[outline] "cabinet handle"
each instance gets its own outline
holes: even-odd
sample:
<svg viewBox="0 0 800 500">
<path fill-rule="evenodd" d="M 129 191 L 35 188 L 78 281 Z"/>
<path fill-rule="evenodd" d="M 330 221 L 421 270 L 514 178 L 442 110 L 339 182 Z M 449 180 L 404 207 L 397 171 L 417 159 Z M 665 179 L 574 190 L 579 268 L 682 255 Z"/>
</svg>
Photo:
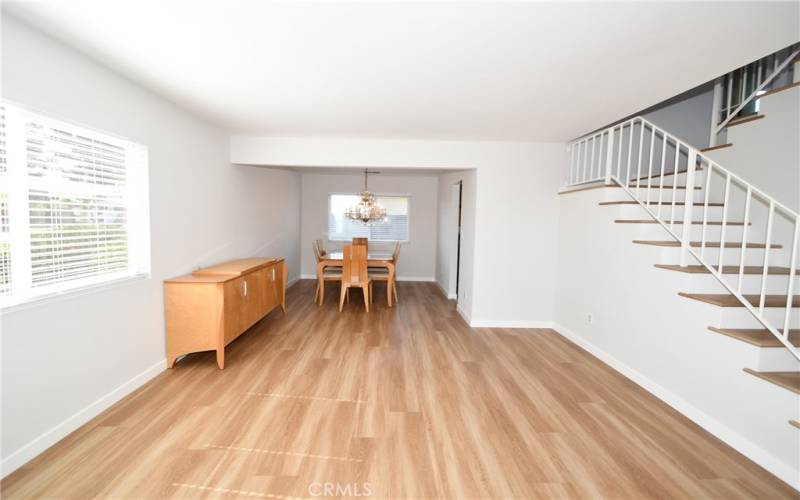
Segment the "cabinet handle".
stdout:
<svg viewBox="0 0 800 500">
<path fill-rule="evenodd" d="M 275 270 L 274 268 L 270 271 L 272 271 L 272 281 L 275 281 Z"/>
<path fill-rule="evenodd" d="M 243 292 L 243 294 L 246 298 L 248 290 L 247 281 L 243 281 L 243 287 L 242 285 Z"/>
</svg>

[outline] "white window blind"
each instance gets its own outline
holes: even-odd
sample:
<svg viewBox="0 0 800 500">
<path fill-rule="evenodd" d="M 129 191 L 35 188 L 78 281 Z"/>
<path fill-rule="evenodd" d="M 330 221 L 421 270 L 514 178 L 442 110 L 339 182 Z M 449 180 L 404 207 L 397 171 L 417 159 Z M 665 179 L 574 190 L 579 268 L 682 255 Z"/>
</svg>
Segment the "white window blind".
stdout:
<svg viewBox="0 0 800 500">
<path fill-rule="evenodd" d="M 5 300 L 2 298 L 10 296 L 11 290 L 11 271 L 10 248 L 10 226 L 8 200 L 7 162 L 6 147 L 6 129 L 5 106 L 0 103 L 0 300 Z"/>
<path fill-rule="evenodd" d="M 348 241 L 355 237 L 367 237 L 371 241 L 383 241 L 392 242 L 409 240 L 409 211 L 410 197 L 394 195 L 376 195 L 376 201 L 387 209 L 387 221 L 367 226 L 349 219 L 344 216 L 345 209 L 359 202 L 359 196 L 354 194 L 330 194 L 329 199 L 328 230 L 328 238 L 332 241 Z"/>
<path fill-rule="evenodd" d="M 0 193 L 0 203 L 5 192 L 7 203 L 2 206 L 7 237 L 5 260 L 0 253 L 0 266 L 10 261 L 6 298 L 0 297 L 3 305 L 15 304 L 43 296 L 110 281 L 149 273 L 149 238 L 147 186 L 147 147 L 114 136 L 47 117 L 4 103 L 4 143 L 6 190 Z M 0 267 L 0 287 L 3 275 Z"/>
</svg>

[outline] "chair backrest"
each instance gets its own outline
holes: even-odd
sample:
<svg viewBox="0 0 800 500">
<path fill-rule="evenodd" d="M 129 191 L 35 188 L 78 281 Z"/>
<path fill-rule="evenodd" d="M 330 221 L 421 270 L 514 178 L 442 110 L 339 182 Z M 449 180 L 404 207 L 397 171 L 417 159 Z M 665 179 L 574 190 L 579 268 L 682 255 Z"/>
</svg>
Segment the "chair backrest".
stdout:
<svg viewBox="0 0 800 500">
<path fill-rule="evenodd" d="M 368 247 L 368 238 L 362 237 L 356 237 L 352 238 L 352 244 L 355 245 L 362 245 Z"/>
<path fill-rule="evenodd" d="M 401 245 L 400 242 L 396 242 L 395 248 L 393 252 L 393 261 L 396 266 L 399 257 L 400 249 Z"/>
<path fill-rule="evenodd" d="M 320 257 L 324 257 L 327 253 L 324 247 L 323 240 L 319 239 L 314 240 L 314 241 Z"/>
<path fill-rule="evenodd" d="M 362 284 L 368 282 L 367 253 L 367 247 L 364 245 L 345 245 L 343 249 L 343 268 L 342 279 L 343 283 L 352 284 Z"/>
<path fill-rule="evenodd" d="M 318 244 L 318 240 L 314 240 L 313 242 L 312 240 L 312 248 L 317 262 L 319 262 L 322 260 L 322 256 L 319 249 Z"/>
</svg>

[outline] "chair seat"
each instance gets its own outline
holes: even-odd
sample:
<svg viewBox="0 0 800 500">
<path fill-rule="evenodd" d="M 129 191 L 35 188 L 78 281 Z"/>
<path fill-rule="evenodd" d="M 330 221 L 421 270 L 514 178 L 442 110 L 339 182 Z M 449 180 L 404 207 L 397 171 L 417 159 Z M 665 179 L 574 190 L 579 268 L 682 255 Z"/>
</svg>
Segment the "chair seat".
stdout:
<svg viewBox="0 0 800 500">
<path fill-rule="evenodd" d="M 388 280 L 389 278 L 389 273 L 387 272 L 377 272 L 369 271 L 368 275 L 370 279 L 379 280 Z"/>
<path fill-rule="evenodd" d="M 323 278 L 326 279 L 340 279 L 342 278 L 342 274 L 341 270 L 337 271 L 329 271 L 327 270 L 323 272 Z"/>
</svg>

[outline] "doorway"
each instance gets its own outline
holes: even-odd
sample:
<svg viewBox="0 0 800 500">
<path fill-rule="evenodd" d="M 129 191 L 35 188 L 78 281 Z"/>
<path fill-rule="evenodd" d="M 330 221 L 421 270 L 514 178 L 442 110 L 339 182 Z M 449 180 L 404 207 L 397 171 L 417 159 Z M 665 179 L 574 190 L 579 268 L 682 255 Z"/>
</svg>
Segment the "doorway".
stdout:
<svg viewBox="0 0 800 500">
<path fill-rule="evenodd" d="M 456 238 L 453 246 L 454 254 L 451 260 L 450 279 L 450 284 L 448 294 L 450 299 L 458 299 L 458 295 L 461 275 L 460 270 L 462 241 L 462 206 L 463 184 L 461 180 L 452 185 L 451 190 L 451 202 L 453 222 L 455 230 L 451 237 Z"/>
</svg>

